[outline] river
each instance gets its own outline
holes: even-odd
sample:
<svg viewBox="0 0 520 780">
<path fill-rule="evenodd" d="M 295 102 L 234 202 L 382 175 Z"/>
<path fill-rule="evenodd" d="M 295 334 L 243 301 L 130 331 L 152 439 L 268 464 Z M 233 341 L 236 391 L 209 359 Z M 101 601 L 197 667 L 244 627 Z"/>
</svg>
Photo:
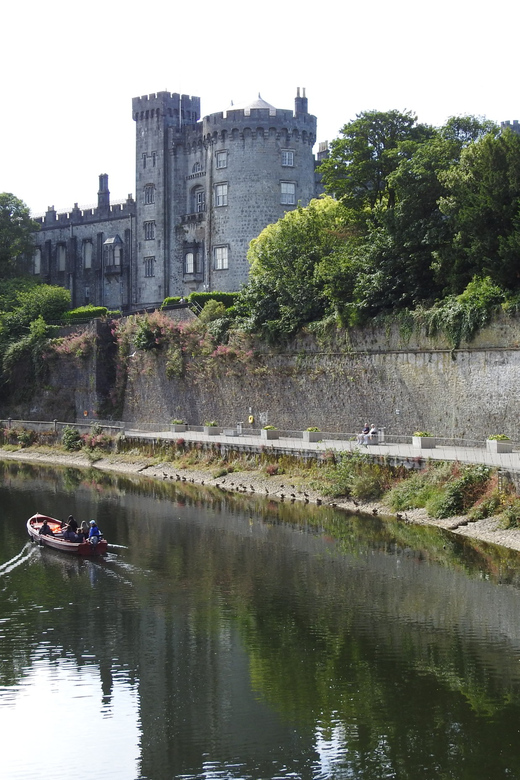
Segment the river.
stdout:
<svg viewBox="0 0 520 780">
<path fill-rule="evenodd" d="M 330 508 L 283 505 L 255 496 L 224 494 L 216 489 L 84 471 L 2 463 L 0 467 L 0 732 L 2 736 L 1 773 L 8 780 L 47 778 L 138 780 L 364 778 L 520 779 L 520 558 L 517 553 L 455 537 L 438 529 L 409 526 L 373 517 L 350 516 Z M 78 560 L 29 543 L 24 521 L 37 510 L 60 518 L 96 519 L 112 546 L 104 559 Z"/>
</svg>

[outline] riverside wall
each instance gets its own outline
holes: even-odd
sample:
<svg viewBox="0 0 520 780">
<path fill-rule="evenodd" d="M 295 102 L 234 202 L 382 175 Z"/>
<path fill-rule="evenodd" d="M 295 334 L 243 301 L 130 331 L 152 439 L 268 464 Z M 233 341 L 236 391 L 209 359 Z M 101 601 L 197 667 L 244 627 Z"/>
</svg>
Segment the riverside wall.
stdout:
<svg viewBox="0 0 520 780">
<path fill-rule="evenodd" d="M 491 433 L 505 433 L 520 440 L 520 320 L 502 317 L 480 333 L 472 343 L 454 351 L 445 340 L 410 334 L 404 336 L 397 326 L 389 329 L 368 328 L 341 334 L 326 346 L 315 337 L 307 336 L 296 341 L 282 352 L 262 352 L 248 365 L 237 359 L 195 359 L 183 378 L 167 379 L 163 356 L 138 356 L 128 377 L 123 419 L 134 423 L 160 421 L 181 418 L 194 425 L 212 419 L 225 426 L 254 417 L 254 428 L 263 424 L 262 413 L 267 413 L 268 423 L 285 430 L 301 430 L 311 426 L 333 432 L 356 432 L 365 420 L 385 427 L 388 434 L 409 435 L 416 430 L 427 430 L 437 436 L 481 440 Z"/>
<path fill-rule="evenodd" d="M 313 425 L 330 432 L 356 432 L 365 420 L 386 428 L 387 434 L 407 436 L 419 428 L 441 437 L 481 440 L 494 433 L 504 433 L 520 441 L 520 319 L 502 316 L 480 332 L 474 340 L 454 351 L 443 338 L 432 339 L 417 333 L 404 333 L 397 327 L 344 331 L 326 339 L 305 335 L 280 352 L 259 348 L 251 355 L 187 358 L 182 376 L 167 376 L 167 353 L 136 351 L 128 362 L 123 402 L 113 416 L 132 424 L 156 423 L 167 425 L 172 418 L 180 418 L 195 426 L 211 419 L 226 427 L 242 421 L 247 429 L 250 413 L 255 417 L 253 428 L 262 426 L 265 413 L 268 423 L 285 430 L 301 430 Z M 52 362 L 46 382 L 29 400 L 19 400 L 15 393 L 1 414 L 22 419 L 58 419 L 67 421 L 89 417 L 109 417 L 106 404 L 117 395 L 115 384 L 122 381 L 116 352 L 102 344 L 87 358 L 61 358 Z"/>
</svg>

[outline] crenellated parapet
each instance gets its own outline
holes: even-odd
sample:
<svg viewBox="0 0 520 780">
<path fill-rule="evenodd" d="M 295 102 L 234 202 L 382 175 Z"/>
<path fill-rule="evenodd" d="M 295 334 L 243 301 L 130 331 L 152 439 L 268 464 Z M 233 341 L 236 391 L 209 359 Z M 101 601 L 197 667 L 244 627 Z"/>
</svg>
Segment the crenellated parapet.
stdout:
<svg viewBox="0 0 520 780">
<path fill-rule="evenodd" d="M 501 127 L 502 131 L 509 129 L 516 134 L 520 134 L 520 124 L 519 120 L 513 120 L 513 122 L 508 120 L 501 122 Z"/>
<path fill-rule="evenodd" d="M 92 223 L 97 221 L 101 218 L 108 220 L 135 216 L 136 208 L 135 201 L 130 193 L 125 201 L 113 203 L 107 209 L 96 207 L 92 207 L 80 208 L 76 202 L 71 211 L 57 212 L 53 206 L 49 206 L 45 214 L 33 218 L 35 222 L 39 224 L 43 230 L 52 228 L 73 226 Z"/>
<path fill-rule="evenodd" d="M 179 126 L 196 123 L 200 118 L 200 97 L 163 91 L 132 99 L 132 111 L 133 119 L 137 122 L 156 120 L 161 120 L 168 124 Z"/>
<path fill-rule="evenodd" d="M 316 141 L 317 122 L 316 117 L 310 114 L 272 108 L 233 109 L 203 117 L 203 137 L 206 142 L 217 141 L 226 142 L 227 139 L 240 140 L 247 138 L 263 140 L 269 138 L 276 138 L 288 143 L 292 140 L 307 144 L 312 147 Z"/>
</svg>

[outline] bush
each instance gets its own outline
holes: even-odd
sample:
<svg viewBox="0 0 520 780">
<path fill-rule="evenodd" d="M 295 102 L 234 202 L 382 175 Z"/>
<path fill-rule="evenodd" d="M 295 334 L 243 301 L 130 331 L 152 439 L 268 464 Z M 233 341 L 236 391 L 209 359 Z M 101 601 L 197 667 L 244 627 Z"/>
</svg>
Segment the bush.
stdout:
<svg viewBox="0 0 520 780">
<path fill-rule="evenodd" d="M 462 514 L 472 507 L 478 498 L 484 493 L 491 474 L 490 469 L 484 466 L 469 466 L 464 468 L 461 476 L 447 483 L 443 495 L 438 495 L 429 500 L 426 506 L 428 513 L 433 517 L 440 519 Z"/>
<path fill-rule="evenodd" d="M 36 441 L 37 435 L 35 431 L 26 429 L 21 429 L 18 433 L 18 440 L 22 447 L 27 447 L 32 445 Z"/>
<path fill-rule="evenodd" d="M 188 302 L 196 305 L 203 309 L 208 302 L 212 300 L 222 303 L 227 309 L 233 306 L 241 294 L 237 292 L 222 292 L 217 291 L 213 292 L 192 292 L 188 297 Z"/>
<path fill-rule="evenodd" d="M 517 499 L 510 504 L 506 508 L 501 515 L 502 525 L 505 529 L 514 528 L 520 528 L 520 500 Z"/>
<path fill-rule="evenodd" d="M 71 323 L 77 321 L 91 320 L 97 318 L 106 317 L 108 312 L 107 307 L 90 305 L 79 307 L 73 310 L 66 311 L 63 315 L 63 319 Z"/>
<path fill-rule="evenodd" d="M 63 431 L 62 436 L 62 443 L 65 449 L 70 451 L 79 450 L 82 446 L 82 441 L 78 429 L 72 426 L 66 426 Z"/>
<path fill-rule="evenodd" d="M 383 487 L 381 477 L 377 472 L 373 471 L 363 470 L 361 473 L 353 475 L 350 482 L 350 492 L 353 497 L 362 500 L 372 500 L 377 499 L 382 495 Z"/>
<path fill-rule="evenodd" d="M 161 306 L 161 310 L 166 307 L 172 305 L 178 304 L 181 300 L 181 296 L 171 296 L 166 298 L 165 298 Z"/>
</svg>

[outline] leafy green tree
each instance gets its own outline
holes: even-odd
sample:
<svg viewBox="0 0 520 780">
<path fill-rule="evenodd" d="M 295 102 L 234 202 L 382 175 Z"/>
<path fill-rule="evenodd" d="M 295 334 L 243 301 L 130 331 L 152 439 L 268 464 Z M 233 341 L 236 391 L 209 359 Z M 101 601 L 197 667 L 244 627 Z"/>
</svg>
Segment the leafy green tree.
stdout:
<svg viewBox="0 0 520 780">
<path fill-rule="evenodd" d="M 358 209 L 368 208 L 373 209 L 382 204 L 391 209 L 395 202 L 395 192 L 388 179 L 391 173 L 396 170 L 401 160 L 410 156 L 418 144 L 432 135 L 433 130 L 427 126 L 417 124 L 417 117 L 410 112 L 401 112 L 393 110 L 387 112 L 373 111 L 361 112 L 355 120 L 344 126 L 341 132 L 343 137 L 332 141 L 329 157 L 319 166 L 325 190 L 339 198 L 348 206 Z"/>
<path fill-rule="evenodd" d="M 452 222 L 454 236 L 453 247 L 442 255 L 442 264 L 453 291 L 461 291 L 474 276 L 487 276 L 507 290 L 520 290 L 520 266 L 518 261 L 520 254 L 520 136 L 509 130 L 497 135 L 490 133 L 464 148 L 458 166 L 454 166 L 447 171 L 444 178 L 447 194 L 440 199 L 441 212 Z"/>
<path fill-rule="evenodd" d="M 439 201 L 447 192 L 444 174 L 457 164 L 464 148 L 497 129 L 491 122 L 473 117 L 452 117 L 444 127 L 433 131 L 421 142 L 407 143 L 407 154 L 401 155 L 397 167 L 385 177 L 387 190 L 392 193 L 392 206 L 387 202 L 375 206 L 367 223 L 363 241 L 347 243 L 334 266 L 321 263 L 319 272 L 326 281 L 326 291 L 343 321 L 353 323 L 383 311 L 406 308 L 415 308 L 419 303 L 432 302 L 447 288 L 447 275 L 440 259 L 451 248 L 454 238 L 454 225 L 439 208 Z"/>
<path fill-rule="evenodd" d="M 251 276 L 249 284 L 244 288 L 236 305 L 236 310 L 244 325 L 253 331 L 262 333 L 268 340 L 275 341 L 292 334 L 303 325 L 323 317 L 328 306 L 321 279 L 316 275 L 316 267 L 326 256 L 332 263 L 335 253 L 343 246 L 344 210 L 340 203 L 329 197 L 313 201 L 305 208 L 300 207 L 287 213 L 285 217 L 274 224 L 267 226 L 258 237 L 251 242 L 248 257 L 251 264 Z"/>
<path fill-rule="evenodd" d="M 15 272 L 17 260 L 32 252 L 34 242 L 32 234 L 39 229 L 38 223 L 31 219 L 29 209 L 24 202 L 16 197 L 11 193 L 0 193 L 0 276 L 5 277 L 11 275 Z"/>
</svg>

